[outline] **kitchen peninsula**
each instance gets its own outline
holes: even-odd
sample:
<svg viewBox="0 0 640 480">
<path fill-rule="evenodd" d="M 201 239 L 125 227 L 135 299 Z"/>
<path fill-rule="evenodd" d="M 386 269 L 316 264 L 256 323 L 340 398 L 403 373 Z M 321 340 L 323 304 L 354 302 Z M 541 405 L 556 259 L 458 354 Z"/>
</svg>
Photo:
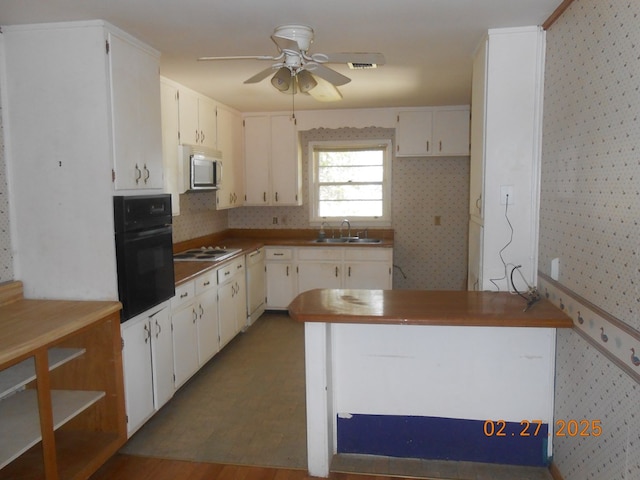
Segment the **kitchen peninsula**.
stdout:
<svg viewBox="0 0 640 480">
<path fill-rule="evenodd" d="M 344 453 L 534 465 L 547 465 L 552 452 L 554 364 L 556 328 L 572 328 L 572 319 L 544 299 L 524 312 L 525 302 L 520 296 L 498 292 L 318 289 L 302 293 L 289 305 L 289 314 L 294 320 L 305 323 L 305 342 L 308 468 L 311 476 L 328 477 L 332 454 Z"/>
</svg>

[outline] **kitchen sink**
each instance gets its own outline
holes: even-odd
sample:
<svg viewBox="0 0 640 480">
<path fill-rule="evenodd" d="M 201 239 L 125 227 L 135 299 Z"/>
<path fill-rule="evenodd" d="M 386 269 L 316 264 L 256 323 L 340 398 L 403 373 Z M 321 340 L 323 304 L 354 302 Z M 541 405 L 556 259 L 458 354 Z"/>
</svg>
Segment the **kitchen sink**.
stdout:
<svg viewBox="0 0 640 480">
<path fill-rule="evenodd" d="M 348 243 L 381 243 L 381 239 L 369 238 L 347 237 L 341 238 L 319 238 L 312 241 L 314 243 L 339 243 L 343 244 Z"/>
</svg>

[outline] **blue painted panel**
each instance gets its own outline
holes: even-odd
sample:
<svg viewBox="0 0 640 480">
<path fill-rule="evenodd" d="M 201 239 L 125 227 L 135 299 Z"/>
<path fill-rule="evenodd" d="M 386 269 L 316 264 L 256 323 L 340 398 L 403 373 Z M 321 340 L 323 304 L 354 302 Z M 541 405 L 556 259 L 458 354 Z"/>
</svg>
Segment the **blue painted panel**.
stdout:
<svg viewBox="0 0 640 480">
<path fill-rule="evenodd" d="M 350 419 L 343 416 L 337 417 L 337 453 L 350 453 L 380 455 L 398 457 L 482 462 L 534 466 L 547 466 L 550 460 L 547 456 L 548 424 L 542 424 L 536 437 L 533 435 L 536 425 L 532 424 L 525 433 L 530 436 L 522 436 L 524 426 L 517 422 L 507 422 L 501 432 L 505 436 L 497 436 L 500 425 L 495 425 L 494 432 L 489 427 L 485 435 L 484 421 L 433 417 L 376 415 L 353 414 Z"/>
</svg>

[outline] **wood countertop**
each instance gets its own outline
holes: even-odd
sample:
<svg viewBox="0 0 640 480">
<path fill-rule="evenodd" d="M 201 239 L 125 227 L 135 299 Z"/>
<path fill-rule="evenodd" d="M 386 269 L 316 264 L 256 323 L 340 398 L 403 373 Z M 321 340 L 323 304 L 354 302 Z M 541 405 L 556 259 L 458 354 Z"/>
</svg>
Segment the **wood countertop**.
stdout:
<svg viewBox="0 0 640 480">
<path fill-rule="evenodd" d="M 537 327 L 550 328 L 571 328 L 574 324 L 570 317 L 544 298 L 524 312 L 525 300 L 517 295 L 504 292 L 391 290 L 321 289 L 316 289 L 299 294 L 289 306 L 289 314 L 295 321 L 303 322 L 422 325 L 461 326 Z"/>
<path fill-rule="evenodd" d="M 0 286 L 0 369 L 12 363 L 19 361 L 32 354 L 36 350 L 56 343 L 67 336 L 91 325 L 96 321 L 121 310 L 122 304 L 117 301 L 88 301 L 21 299 L 21 291 L 20 282 L 12 282 Z M 9 297 L 3 296 L 2 290 L 12 290 L 12 297 L 7 301 L 2 301 Z M 16 288 L 20 289 L 20 294 L 15 296 Z"/>
</svg>

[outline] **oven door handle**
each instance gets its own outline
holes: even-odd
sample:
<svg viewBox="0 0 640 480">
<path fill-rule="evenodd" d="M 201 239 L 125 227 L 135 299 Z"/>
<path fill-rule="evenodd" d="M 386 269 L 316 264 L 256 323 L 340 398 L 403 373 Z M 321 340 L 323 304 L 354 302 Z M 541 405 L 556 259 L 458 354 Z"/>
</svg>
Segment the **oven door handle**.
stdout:
<svg viewBox="0 0 640 480">
<path fill-rule="evenodd" d="M 166 234 L 172 234 L 172 225 L 167 225 L 161 227 L 152 229 L 136 231 L 132 232 L 127 232 L 123 234 L 126 240 L 132 240 L 139 239 L 161 235 Z"/>
</svg>

